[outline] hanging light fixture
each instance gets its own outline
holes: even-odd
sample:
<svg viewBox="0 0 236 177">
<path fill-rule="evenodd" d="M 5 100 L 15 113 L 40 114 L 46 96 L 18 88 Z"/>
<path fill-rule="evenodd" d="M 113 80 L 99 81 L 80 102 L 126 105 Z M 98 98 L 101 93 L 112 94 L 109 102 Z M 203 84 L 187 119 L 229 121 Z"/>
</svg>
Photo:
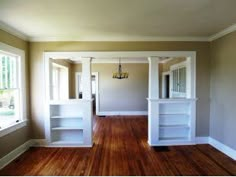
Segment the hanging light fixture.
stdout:
<svg viewBox="0 0 236 177">
<path fill-rule="evenodd" d="M 118 72 L 113 73 L 113 78 L 116 79 L 127 79 L 129 75 L 129 73 L 127 72 L 122 72 L 122 68 L 121 63 L 119 58 Z"/>
</svg>

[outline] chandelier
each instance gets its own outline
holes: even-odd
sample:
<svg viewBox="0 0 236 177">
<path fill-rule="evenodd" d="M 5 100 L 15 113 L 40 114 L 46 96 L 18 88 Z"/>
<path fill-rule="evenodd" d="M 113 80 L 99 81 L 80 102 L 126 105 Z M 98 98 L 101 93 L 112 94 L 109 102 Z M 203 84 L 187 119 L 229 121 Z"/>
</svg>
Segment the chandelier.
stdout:
<svg viewBox="0 0 236 177">
<path fill-rule="evenodd" d="M 127 72 L 122 72 L 122 68 L 121 63 L 119 58 L 118 72 L 113 73 L 113 77 L 111 78 L 118 79 L 127 79 L 129 75 L 129 73 Z"/>
</svg>

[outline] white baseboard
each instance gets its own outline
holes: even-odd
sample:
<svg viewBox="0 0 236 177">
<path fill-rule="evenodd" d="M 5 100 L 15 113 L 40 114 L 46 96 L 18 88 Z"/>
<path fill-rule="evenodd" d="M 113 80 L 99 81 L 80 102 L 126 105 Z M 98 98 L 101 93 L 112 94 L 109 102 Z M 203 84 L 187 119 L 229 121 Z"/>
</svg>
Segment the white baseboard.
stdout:
<svg viewBox="0 0 236 177">
<path fill-rule="evenodd" d="M 196 144 L 208 144 L 209 142 L 209 137 L 196 137 L 195 140 Z"/>
<path fill-rule="evenodd" d="M 236 150 L 235 150 L 224 144 L 210 137 L 209 140 L 209 144 L 217 149 L 228 156 L 235 160 L 236 160 Z"/>
<path fill-rule="evenodd" d="M 4 168 L 7 165 L 14 160 L 19 156 L 29 149 L 32 145 L 32 141 L 30 140 L 26 142 L 15 149 L 6 155 L 2 158 L 0 160 L 0 169 Z"/>
<path fill-rule="evenodd" d="M 148 115 L 148 112 L 146 111 L 101 111 L 96 115 L 101 116 L 108 116 L 123 115 L 129 116 L 144 115 Z"/>
<path fill-rule="evenodd" d="M 47 142 L 46 139 L 31 139 L 32 143 L 31 144 L 32 147 L 43 147 L 47 146 Z"/>
<path fill-rule="evenodd" d="M 7 165 L 19 156 L 26 151 L 31 147 L 43 147 L 47 146 L 48 148 L 47 141 L 44 139 L 31 139 L 12 151 L 8 154 L 2 158 L 0 160 L 0 169 L 1 169 Z M 196 137 L 195 142 L 197 144 L 209 144 L 217 149 L 226 155 L 230 157 L 235 160 L 236 160 L 236 150 L 233 149 L 214 139 L 210 137 Z M 182 143 L 182 145 L 192 144 L 194 143 Z"/>
</svg>

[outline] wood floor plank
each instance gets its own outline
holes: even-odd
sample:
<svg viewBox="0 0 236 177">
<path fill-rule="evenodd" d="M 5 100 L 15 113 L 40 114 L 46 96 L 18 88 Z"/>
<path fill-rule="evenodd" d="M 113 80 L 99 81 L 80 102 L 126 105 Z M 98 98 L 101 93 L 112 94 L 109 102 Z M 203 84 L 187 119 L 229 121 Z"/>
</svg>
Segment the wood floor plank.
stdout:
<svg viewBox="0 0 236 177">
<path fill-rule="evenodd" d="M 92 148 L 45 148 L 43 147 L 31 148 L 15 160 L 0 171 L 0 175 L 16 175 L 20 176 L 27 175 L 44 175 L 64 176 L 68 175 L 73 176 L 94 175 L 118 176 L 131 175 L 146 175 L 150 176 L 159 175 L 230 175 L 236 175 L 236 162 L 209 145 L 183 146 L 157 147 L 150 147 L 147 142 L 147 118 L 144 116 L 115 116 L 111 117 L 94 117 L 93 137 L 94 145 Z"/>
<path fill-rule="evenodd" d="M 197 166 L 203 170 L 206 175 L 214 176 L 215 175 L 226 176 L 230 175 L 228 172 L 223 169 L 216 163 L 209 158 L 210 157 L 200 152 L 195 146 L 191 146 L 191 148 L 186 146 L 181 146 L 180 148 L 185 156 L 188 157 L 189 161 L 191 161 Z"/>
<path fill-rule="evenodd" d="M 209 145 L 197 145 L 196 147 L 204 154 L 208 156 L 210 158 L 216 163 L 227 171 L 232 175 L 235 175 L 236 173 L 236 165 L 235 161 L 231 158 L 227 156 L 226 156 L 222 153 L 213 147 Z"/>
</svg>

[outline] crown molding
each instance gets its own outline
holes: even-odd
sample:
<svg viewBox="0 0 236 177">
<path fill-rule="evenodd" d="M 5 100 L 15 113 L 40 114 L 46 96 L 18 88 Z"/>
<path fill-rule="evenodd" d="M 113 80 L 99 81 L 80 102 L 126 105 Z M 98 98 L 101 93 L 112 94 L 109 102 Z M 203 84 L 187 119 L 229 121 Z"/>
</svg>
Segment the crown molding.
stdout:
<svg viewBox="0 0 236 177">
<path fill-rule="evenodd" d="M 161 37 L 141 37 L 137 36 L 131 37 L 127 36 L 121 37 L 105 37 L 107 36 L 99 37 L 84 37 L 84 38 L 80 36 L 81 37 L 75 36 L 71 37 L 65 36 L 59 36 L 57 37 L 33 37 L 29 38 L 29 41 L 34 42 L 52 42 L 63 41 L 61 42 L 70 41 L 82 41 L 87 42 L 85 41 L 92 42 L 115 42 L 120 41 L 118 42 L 129 41 L 134 42 L 141 41 L 146 42 L 151 41 L 155 42 L 156 41 L 176 41 L 191 42 L 195 41 L 201 42 L 205 42 L 209 40 L 208 37 L 197 37 L 189 36 L 173 37 L 169 37 L 165 36 Z"/>
<path fill-rule="evenodd" d="M 28 36 L 25 34 L 10 26 L 6 24 L 1 21 L 0 22 L 0 29 L 1 29 L 6 32 L 19 38 L 26 41 L 29 41 L 29 36 Z"/>
<path fill-rule="evenodd" d="M 220 38 L 226 35 L 235 31 L 236 31 L 236 24 L 235 24 L 231 26 L 230 26 L 223 30 L 209 37 L 209 40 L 210 42 Z"/>
</svg>

